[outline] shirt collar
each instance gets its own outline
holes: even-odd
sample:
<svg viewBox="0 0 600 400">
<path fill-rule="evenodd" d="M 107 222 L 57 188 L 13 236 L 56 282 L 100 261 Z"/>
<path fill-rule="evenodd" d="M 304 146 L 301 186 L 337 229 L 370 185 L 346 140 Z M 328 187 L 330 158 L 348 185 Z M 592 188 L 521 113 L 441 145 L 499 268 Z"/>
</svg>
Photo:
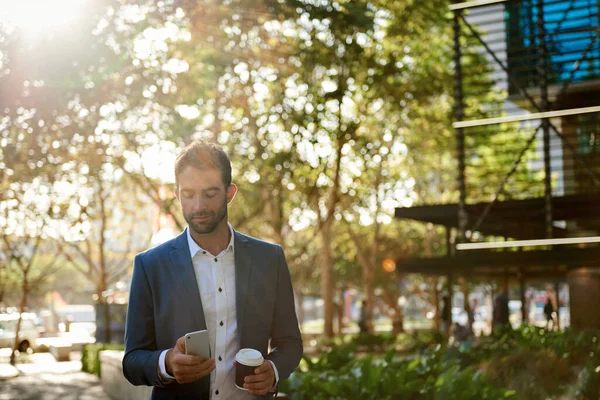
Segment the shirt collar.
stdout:
<svg viewBox="0 0 600 400">
<path fill-rule="evenodd" d="M 200 251 L 206 251 L 200 247 L 194 240 L 191 235 L 188 227 L 187 226 L 186 231 L 188 244 L 190 252 L 192 258 Z M 228 246 L 217 256 L 221 256 L 221 255 L 226 253 L 230 249 L 234 252 L 234 232 L 232 226 L 228 222 L 228 226 L 230 233 L 230 240 Z"/>
</svg>

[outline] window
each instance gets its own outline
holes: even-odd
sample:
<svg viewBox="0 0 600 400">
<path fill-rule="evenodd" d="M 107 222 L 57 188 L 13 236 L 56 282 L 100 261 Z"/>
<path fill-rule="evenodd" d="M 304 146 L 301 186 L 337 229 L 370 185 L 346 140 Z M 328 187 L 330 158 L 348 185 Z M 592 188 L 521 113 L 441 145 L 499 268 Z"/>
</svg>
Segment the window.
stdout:
<svg viewBox="0 0 600 400">
<path fill-rule="evenodd" d="M 544 54 L 541 47 L 541 30 L 539 24 L 540 6 L 543 13 L 543 28 L 546 44 L 549 84 L 555 84 L 571 81 L 575 82 L 593 79 L 600 79 L 600 41 L 595 37 L 599 24 L 599 0 L 524 0 L 507 4 L 506 9 L 506 21 L 508 64 L 510 74 L 516 79 L 520 86 L 527 87 L 541 86 L 541 71 Z M 517 88 L 511 85 L 510 92 L 516 92 Z"/>
<path fill-rule="evenodd" d="M 586 155 L 591 156 L 600 154 L 600 115 L 596 114 L 587 114 L 578 116 L 577 139 L 578 144 L 577 148 L 580 155 Z"/>
</svg>

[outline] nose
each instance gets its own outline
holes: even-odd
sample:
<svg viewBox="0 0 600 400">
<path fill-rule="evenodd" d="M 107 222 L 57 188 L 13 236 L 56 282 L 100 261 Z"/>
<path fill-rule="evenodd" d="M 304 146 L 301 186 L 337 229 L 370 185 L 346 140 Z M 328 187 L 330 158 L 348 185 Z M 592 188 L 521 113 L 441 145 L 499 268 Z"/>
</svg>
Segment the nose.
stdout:
<svg viewBox="0 0 600 400">
<path fill-rule="evenodd" d="M 203 208 L 203 206 L 202 201 L 200 196 L 194 196 L 193 202 L 192 205 L 192 211 L 197 212 L 202 210 Z"/>
</svg>

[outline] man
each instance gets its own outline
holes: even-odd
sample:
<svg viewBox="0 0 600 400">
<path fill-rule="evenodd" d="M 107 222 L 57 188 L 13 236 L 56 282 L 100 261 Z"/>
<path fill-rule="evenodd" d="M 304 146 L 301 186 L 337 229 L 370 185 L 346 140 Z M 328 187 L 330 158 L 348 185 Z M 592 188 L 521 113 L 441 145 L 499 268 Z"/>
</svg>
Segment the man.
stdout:
<svg viewBox="0 0 600 400">
<path fill-rule="evenodd" d="M 556 295 L 554 290 L 551 285 L 547 285 L 546 290 L 547 298 L 543 310 L 544 314 L 546 318 L 546 330 L 556 330 L 557 324 L 555 317 L 555 311 L 557 310 L 556 303 L 557 305 Z M 550 328 L 550 323 L 552 323 L 552 328 Z"/>
<path fill-rule="evenodd" d="M 367 304 L 366 300 L 362 300 L 361 304 L 361 308 L 360 312 L 358 325 L 359 327 L 360 333 L 368 333 L 367 316 Z"/>
<path fill-rule="evenodd" d="M 510 327 L 509 320 L 509 306 L 508 289 L 506 283 L 504 289 L 504 290 L 497 295 L 494 301 L 494 306 L 492 316 L 492 328 L 495 329 L 497 328 L 500 329 L 504 327 Z"/>
<path fill-rule="evenodd" d="M 444 335 L 450 335 L 450 328 L 452 323 L 451 304 L 451 300 L 449 295 L 445 294 L 442 298 L 442 307 L 440 319 L 441 325 L 441 333 Z"/>
<path fill-rule="evenodd" d="M 291 279 L 281 246 L 267 243 L 236 232 L 227 222 L 227 209 L 238 189 L 231 181 L 231 166 L 229 158 L 219 146 L 196 141 L 182 150 L 175 163 L 176 191 L 188 228 L 177 238 L 135 256 L 125 334 L 124 375 L 133 385 L 153 385 L 152 399 L 248 399 L 276 393 L 278 383 L 289 376 L 299 363 L 303 349 L 295 310 Z M 262 352 L 266 362 L 255 369 L 255 375 L 247 377 L 244 386 L 248 391 L 239 390 L 234 384 L 235 373 L 234 358 L 240 348 L 252 348 Z M 211 360 L 186 354 L 183 336 L 187 333 L 204 329 L 209 331 Z"/>
</svg>

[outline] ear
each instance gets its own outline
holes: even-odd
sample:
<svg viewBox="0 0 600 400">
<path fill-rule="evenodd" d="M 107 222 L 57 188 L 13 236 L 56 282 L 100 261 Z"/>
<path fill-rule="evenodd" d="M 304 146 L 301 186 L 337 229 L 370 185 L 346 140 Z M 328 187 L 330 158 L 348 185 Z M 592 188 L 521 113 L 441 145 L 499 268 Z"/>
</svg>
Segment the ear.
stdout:
<svg viewBox="0 0 600 400">
<path fill-rule="evenodd" d="M 180 196 L 179 191 L 178 185 L 176 185 L 175 190 L 175 196 L 180 204 L 181 204 Z"/>
<path fill-rule="evenodd" d="M 227 203 L 230 204 L 233 200 L 234 199 L 237 192 L 237 187 L 236 185 L 232 183 L 227 190 Z"/>
</svg>

